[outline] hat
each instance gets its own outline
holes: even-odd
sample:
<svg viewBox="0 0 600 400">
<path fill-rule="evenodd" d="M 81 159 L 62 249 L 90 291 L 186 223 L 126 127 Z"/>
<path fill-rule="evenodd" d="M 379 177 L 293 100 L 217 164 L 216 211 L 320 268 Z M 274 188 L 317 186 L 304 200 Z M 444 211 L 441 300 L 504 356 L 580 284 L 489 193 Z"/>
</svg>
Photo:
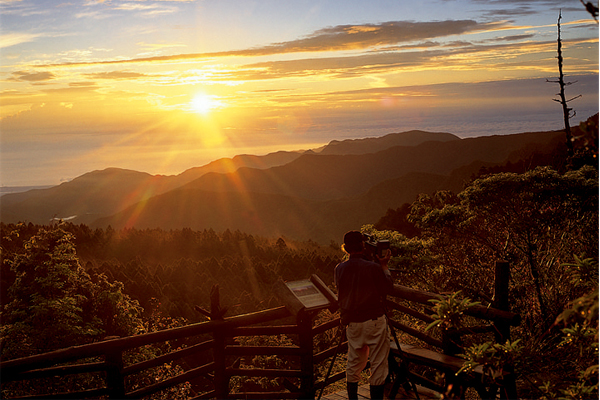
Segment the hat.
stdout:
<svg viewBox="0 0 600 400">
<path fill-rule="evenodd" d="M 344 244 L 346 249 L 351 249 L 362 248 L 363 236 L 361 232 L 357 231 L 348 231 L 344 236 Z"/>
</svg>

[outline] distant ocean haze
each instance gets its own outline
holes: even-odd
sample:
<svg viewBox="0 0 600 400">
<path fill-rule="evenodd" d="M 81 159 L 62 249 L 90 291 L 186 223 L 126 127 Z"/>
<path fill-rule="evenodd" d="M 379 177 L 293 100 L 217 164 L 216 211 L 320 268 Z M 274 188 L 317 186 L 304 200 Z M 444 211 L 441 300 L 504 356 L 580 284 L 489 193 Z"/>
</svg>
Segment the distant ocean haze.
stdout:
<svg viewBox="0 0 600 400">
<path fill-rule="evenodd" d="M 0 196 L 7 194 L 26 192 L 27 191 L 37 189 L 46 189 L 51 187 L 55 185 L 44 185 L 42 186 L 1 186 L 0 189 Z"/>
</svg>

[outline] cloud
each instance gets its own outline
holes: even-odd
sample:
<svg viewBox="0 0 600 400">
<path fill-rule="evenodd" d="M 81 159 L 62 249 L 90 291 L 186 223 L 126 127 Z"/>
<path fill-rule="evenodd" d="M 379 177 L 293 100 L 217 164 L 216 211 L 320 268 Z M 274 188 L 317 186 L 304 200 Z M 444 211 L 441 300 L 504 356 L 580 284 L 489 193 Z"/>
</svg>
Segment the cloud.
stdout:
<svg viewBox="0 0 600 400">
<path fill-rule="evenodd" d="M 13 77 L 8 80 L 18 81 L 39 82 L 48 81 L 54 79 L 55 75 L 52 73 L 47 71 L 30 73 L 25 71 L 17 71 L 12 73 Z"/>
<path fill-rule="evenodd" d="M 75 18 L 82 18 L 99 19 L 97 20 L 111 18 L 112 16 L 106 13 L 99 11 L 85 11 L 87 12 L 83 12 L 77 13 L 75 14 Z"/>
<path fill-rule="evenodd" d="M 30 104 L 40 98 L 44 95 L 39 93 L 32 96 L 31 92 L 26 92 L 14 90 L 4 90 L 0 92 L 0 106 L 4 107 L 13 106 L 17 105 Z"/>
<path fill-rule="evenodd" d="M 142 15 L 149 16 L 161 14 L 172 13 L 179 11 L 176 7 L 165 6 L 158 4 L 146 4 L 143 2 L 131 3 L 133 2 L 126 2 L 118 5 L 113 8 L 117 10 L 132 11 L 141 12 Z"/>
<path fill-rule="evenodd" d="M 75 87 L 95 87 L 97 83 L 93 82 L 72 82 L 68 84 L 70 85 L 68 86 Z"/>
<path fill-rule="evenodd" d="M 438 70 L 457 66 L 464 70 L 472 70 L 484 68 L 488 70 L 509 68 L 517 66 L 523 61 L 519 57 L 528 57 L 532 54 L 554 54 L 556 50 L 555 40 L 532 42 L 505 42 L 499 39 L 488 43 L 454 42 L 436 46 L 431 41 L 415 47 L 415 51 L 408 51 L 412 46 L 392 48 L 399 51 L 381 51 L 353 56 L 312 58 L 262 62 L 244 65 L 236 69 L 211 74 L 211 80 L 235 81 L 276 79 L 281 78 L 302 77 L 325 74 L 331 77 L 346 78 L 381 73 L 390 73 L 400 69 L 409 70 L 417 68 L 421 70 L 433 69 Z M 589 39 L 575 39 L 562 42 L 573 50 L 578 46 L 587 44 Z M 597 72 L 597 63 L 579 63 L 580 72 Z M 531 60 L 522 66 L 533 66 Z M 556 65 L 552 62 L 552 69 Z"/>
<path fill-rule="evenodd" d="M 512 41 L 510 42 L 533 38 L 535 36 L 532 34 L 523 34 L 519 35 L 505 36 L 496 38 L 488 39 L 491 41 Z"/>
<path fill-rule="evenodd" d="M 406 68 L 420 66 L 428 62 L 434 57 L 440 57 L 447 54 L 439 50 L 437 51 L 422 51 L 398 53 L 394 52 L 388 52 L 346 57 L 313 58 L 259 63 L 246 65 L 243 70 L 234 70 L 218 78 L 229 80 L 257 80 L 272 79 L 314 75 L 325 72 L 340 77 L 348 77 L 355 74 L 366 74 L 379 71 L 380 72 L 394 68 Z"/>
<path fill-rule="evenodd" d="M 503 9 L 496 9 L 492 11 L 488 11 L 483 14 L 484 17 L 488 17 L 492 19 L 516 17 L 532 15 L 538 13 L 538 11 L 529 6 L 519 6 L 519 7 Z"/>
<path fill-rule="evenodd" d="M 41 91 L 45 93 L 52 95 L 58 95 L 62 96 L 65 95 L 69 96 L 70 95 L 94 93 L 97 92 L 98 87 L 92 84 L 93 85 L 82 85 L 84 86 L 73 85 L 65 88 L 61 88 L 47 89 Z"/>
<path fill-rule="evenodd" d="M 179 9 L 175 6 L 166 5 L 167 2 L 187 2 L 190 0 L 179 0 L 147 1 L 143 0 L 114 2 L 102 0 L 90 0 L 85 5 L 89 7 L 94 6 L 101 6 L 102 9 L 93 9 L 76 14 L 76 18 L 85 18 L 102 19 L 111 17 L 113 16 L 105 11 L 111 10 L 135 13 L 144 17 L 152 17 L 158 15 L 175 13 Z M 160 4 L 161 2 L 166 4 Z"/>
<path fill-rule="evenodd" d="M 14 32 L 12 33 L 8 33 L 0 35 L 0 48 L 5 48 L 33 41 L 41 35 L 37 35 L 39 34 L 23 33 Z"/>
<path fill-rule="evenodd" d="M 443 37 L 488 29 L 493 24 L 480 24 L 472 20 L 448 20 L 446 21 L 420 22 L 396 21 L 379 24 L 351 25 L 343 25 L 323 29 L 306 38 L 293 41 L 280 43 L 264 47 L 264 49 L 271 50 L 281 53 L 291 52 L 348 50 L 381 47 L 420 40 Z"/>
<path fill-rule="evenodd" d="M 416 67 L 423 68 L 432 67 L 439 68 L 443 66 L 447 57 L 462 54 L 496 50 L 502 46 L 475 46 L 468 43 L 461 48 L 443 48 L 419 49 L 415 51 L 393 52 L 376 52 L 354 56 L 300 59 L 249 64 L 239 68 L 221 73 L 215 73 L 211 79 L 246 81 L 244 80 L 260 80 L 297 77 L 315 75 L 325 73 L 333 76 L 346 78 L 357 75 L 365 75 L 375 73 L 381 73 L 402 68 L 407 69 Z"/>
<path fill-rule="evenodd" d="M 129 71 L 113 71 L 111 72 L 92 73 L 86 74 L 82 74 L 86 77 L 93 79 L 111 79 L 116 80 L 135 79 L 144 77 L 148 76 L 145 74 Z"/>
<path fill-rule="evenodd" d="M 471 20 L 448 20 L 429 22 L 395 21 L 378 24 L 350 25 L 341 25 L 319 30 L 306 37 L 291 41 L 281 42 L 254 48 L 221 52 L 184 54 L 90 62 L 55 64 L 51 66 L 80 66 L 110 64 L 184 61 L 186 60 L 236 56 L 241 57 L 264 56 L 291 53 L 354 50 L 379 49 L 403 43 L 475 32 L 503 28 L 505 23 L 481 23 Z"/>
</svg>

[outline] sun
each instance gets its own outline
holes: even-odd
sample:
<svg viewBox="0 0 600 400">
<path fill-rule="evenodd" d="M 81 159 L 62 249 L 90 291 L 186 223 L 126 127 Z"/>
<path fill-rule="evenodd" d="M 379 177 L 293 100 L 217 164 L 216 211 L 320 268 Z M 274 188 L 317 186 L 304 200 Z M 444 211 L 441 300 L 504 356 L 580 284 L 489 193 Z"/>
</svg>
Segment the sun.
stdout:
<svg viewBox="0 0 600 400">
<path fill-rule="evenodd" d="M 193 111 L 199 114 L 203 114 L 204 115 L 221 106 L 221 102 L 217 98 L 216 96 L 208 95 L 204 93 L 196 93 L 190 102 L 190 106 Z"/>
</svg>

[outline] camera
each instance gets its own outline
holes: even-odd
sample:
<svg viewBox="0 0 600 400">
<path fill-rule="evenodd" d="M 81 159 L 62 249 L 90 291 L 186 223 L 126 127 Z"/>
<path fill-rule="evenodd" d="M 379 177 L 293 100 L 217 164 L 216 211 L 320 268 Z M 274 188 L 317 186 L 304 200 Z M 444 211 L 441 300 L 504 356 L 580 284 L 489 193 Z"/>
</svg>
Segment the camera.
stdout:
<svg viewBox="0 0 600 400">
<path fill-rule="evenodd" d="M 379 240 L 372 235 L 368 234 L 363 234 L 363 239 L 366 251 L 371 257 L 375 257 L 382 258 L 384 255 L 387 249 L 390 249 L 390 240 Z"/>
</svg>

